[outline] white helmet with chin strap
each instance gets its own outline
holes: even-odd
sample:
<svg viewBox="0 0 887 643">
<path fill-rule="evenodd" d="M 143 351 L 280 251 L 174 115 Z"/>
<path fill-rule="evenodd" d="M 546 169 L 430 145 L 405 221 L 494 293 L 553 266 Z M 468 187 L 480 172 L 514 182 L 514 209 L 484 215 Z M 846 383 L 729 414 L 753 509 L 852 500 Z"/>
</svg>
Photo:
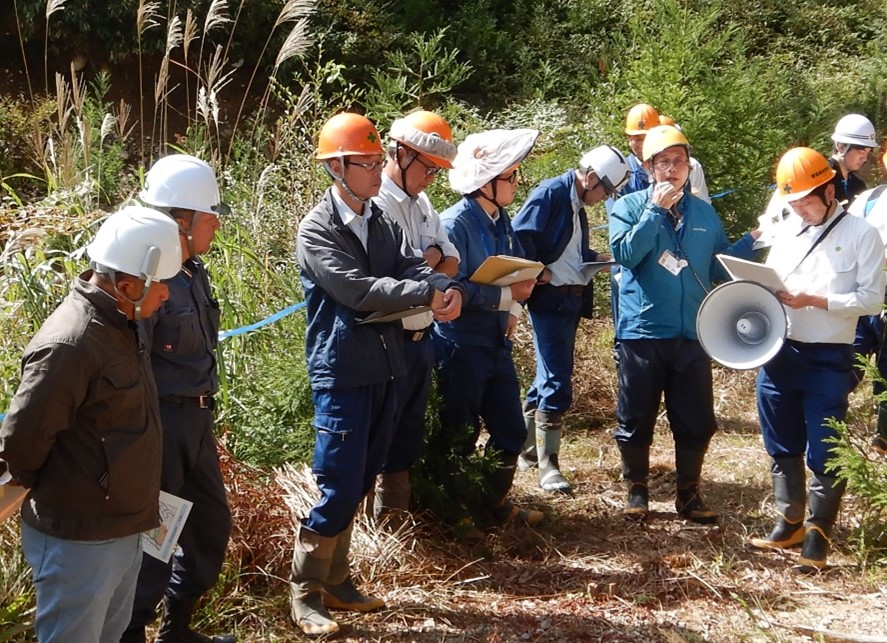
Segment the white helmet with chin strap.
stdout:
<svg viewBox="0 0 887 643">
<path fill-rule="evenodd" d="M 135 306 L 135 319 L 141 319 L 141 305 L 152 282 L 173 278 L 181 271 L 182 262 L 178 228 L 173 220 L 161 212 L 140 205 L 128 205 L 109 216 L 101 226 L 86 250 L 93 268 L 96 272 L 110 276 L 117 294 Z M 117 290 L 115 273 L 123 273 L 144 280 L 142 295 L 136 300 L 131 300 Z"/>
<path fill-rule="evenodd" d="M 842 143 L 872 148 L 878 147 L 875 130 L 874 126 L 870 120 L 864 116 L 859 114 L 848 114 L 839 120 L 831 137 L 835 143 Z"/>
<path fill-rule="evenodd" d="M 190 256 L 195 255 L 192 238 L 192 232 L 200 213 L 209 213 L 217 216 L 230 213 L 229 207 L 222 202 L 215 173 L 209 164 L 194 156 L 183 154 L 174 154 L 162 158 L 155 162 L 146 175 L 144 188 L 139 194 L 139 200 L 144 204 L 170 214 L 172 209 L 192 210 L 190 223 L 186 226 L 180 224 L 179 229 L 186 240 Z"/>
<path fill-rule="evenodd" d="M 162 158 L 155 162 L 146 175 L 144 188 L 139 194 L 139 199 L 145 204 L 152 207 L 185 209 L 217 214 L 224 214 L 227 207 L 222 203 L 215 173 L 209 164 L 194 156 L 183 154 L 174 154 Z"/>
<path fill-rule="evenodd" d="M 585 172 L 593 172 L 609 196 L 613 196 L 628 180 L 630 172 L 628 165 L 622 153 L 614 147 L 609 145 L 603 145 L 586 152 L 579 161 L 579 170 Z"/>
</svg>

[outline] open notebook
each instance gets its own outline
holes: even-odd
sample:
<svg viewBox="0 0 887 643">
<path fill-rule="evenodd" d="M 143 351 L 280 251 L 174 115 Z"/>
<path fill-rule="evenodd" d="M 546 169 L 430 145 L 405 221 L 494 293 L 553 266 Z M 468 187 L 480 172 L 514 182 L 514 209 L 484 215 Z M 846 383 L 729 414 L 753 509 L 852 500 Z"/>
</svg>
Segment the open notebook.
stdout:
<svg viewBox="0 0 887 643">
<path fill-rule="evenodd" d="M 774 293 L 781 291 L 787 292 L 788 289 L 774 269 L 763 264 L 721 254 L 715 256 L 733 280 L 744 280 L 758 283 Z"/>
</svg>

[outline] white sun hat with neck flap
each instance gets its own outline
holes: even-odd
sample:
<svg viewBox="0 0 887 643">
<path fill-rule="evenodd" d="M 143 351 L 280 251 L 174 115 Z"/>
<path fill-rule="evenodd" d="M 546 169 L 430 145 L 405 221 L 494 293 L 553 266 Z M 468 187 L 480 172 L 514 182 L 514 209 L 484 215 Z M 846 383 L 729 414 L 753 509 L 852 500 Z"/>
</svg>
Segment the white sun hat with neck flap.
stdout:
<svg viewBox="0 0 887 643">
<path fill-rule="evenodd" d="M 539 131 L 534 129 L 495 129 L 469 135 L 459 146 L 456 157 L 453 161 L 453 169 L 449 170 L 449 181 L 453 190 L 463 195 L 471 194 L 511 167 L 523 161 L 532 149 L 539 135 Z"/>
</svg>

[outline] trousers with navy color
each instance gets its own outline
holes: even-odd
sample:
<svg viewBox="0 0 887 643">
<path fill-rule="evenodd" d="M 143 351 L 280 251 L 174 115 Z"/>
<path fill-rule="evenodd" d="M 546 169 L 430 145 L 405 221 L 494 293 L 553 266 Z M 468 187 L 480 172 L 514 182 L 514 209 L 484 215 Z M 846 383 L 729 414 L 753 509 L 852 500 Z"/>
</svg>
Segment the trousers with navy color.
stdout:
<svg viewBox="0 0 887 643">
<path fill-rule="evenodd" d="M 315 408 L 315 443 L 313 469 L 321 496 L 302 524 L 322 536 L 331 537 L 343 532 L 350 523 L 362 500 L 373 486 L 376 477 L 381 471 L 390 449 L 397 406 L 396 385 L 391 379 L 373 385 L 343 388 L 316 389 L 312 392 Z"/>
</svg>

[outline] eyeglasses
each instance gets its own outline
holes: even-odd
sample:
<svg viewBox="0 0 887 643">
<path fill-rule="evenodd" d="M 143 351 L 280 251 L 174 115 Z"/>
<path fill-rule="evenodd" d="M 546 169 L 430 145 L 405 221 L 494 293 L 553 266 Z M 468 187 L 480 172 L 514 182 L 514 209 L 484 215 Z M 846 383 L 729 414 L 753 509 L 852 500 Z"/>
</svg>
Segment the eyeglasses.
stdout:
<svg viewBox="0 0 887 643">
<path fill-rule="evenodd" d="M 675 159 L 666 159 L 653 162 L 653 167 L 659 171 L 666 171 L 673 168 L 680 169 L 689 166 L 689 160 L 680 158 Z"/>
<path fill-rule="evenodd" d="M 511 175 L 507 176 L 500 176 L 496 177 L 496 180 L 506 182 L 512 185 L 516 183 L 519 177 L 519 173 L 516 169 Z"/>
<path fill-rule="evenodd" d="M 356 166 L 361 168 L 369 172 L 373 172 L 377 170 L 381 170 L 384 163 L 384 159 L 376 161 L 364 163 L 356 162 L 349 160 L 345 161 L 346 165 Z"/>
<path fill-rule="evenodd" d="M 418 162 L 424 169 L 424 173 L 426 177 L 432 177 L 436 176 L 441 172 L 443 168 L 439 166 L 426 164 L 418 155 L 414 155 L 411 160 Z"/>
</svg>

